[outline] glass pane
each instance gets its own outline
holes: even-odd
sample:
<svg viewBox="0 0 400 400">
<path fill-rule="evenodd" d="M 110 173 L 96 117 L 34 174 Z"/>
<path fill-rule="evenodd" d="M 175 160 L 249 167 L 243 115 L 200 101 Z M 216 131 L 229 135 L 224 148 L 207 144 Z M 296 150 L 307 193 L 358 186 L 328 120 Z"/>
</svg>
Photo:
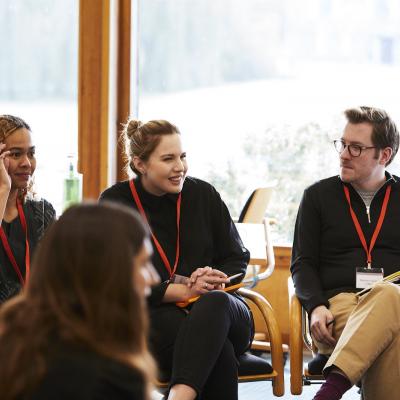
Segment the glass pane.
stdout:
<svg viewBox="0 0 400 400">
<path fill-rule="evenodd" d="M 299 202 L 304 188 L 314 181 L 338 173 L 338 158 L 331 141 L 341 135 L 344 109 L 359 105 L 371 105 L 386 109 L 400 126 L 400 93 L 394 86 L 400 79 L 400 3 L 396 0 L 374 0 L 367 2 L 359 0 L 284 0 L 280 1 L 244 0 L 148 0 L 140 2 L 139 89 L 139 118 L 144 119 L 165 118 L 176 124 L 181 130 L 185 139 L 191 175 L 213 182 L 228 204 L 233 215 L 238 215 L 253 188 L 274 184 L 275 190 L 267 215 L 277 219 L 276 233 L 281 243 L 290 243 Z M 400 171 L 398 162 L 391 167 L 391 171 Z"/>
<path fill-rule="evenodd" d="M 69 154 L 77 155 L 77 78 L 78 22 L 79 0 L 58 1 L 48 0 L 0 0 L 1 11 L 0 16 L 0 46 L 2 53 L 0 60 L 0 114 L 12 114 L 23 118 L 32 127 L 37 157 L 37 168 L 35 174 L 35 188 L 38 195 L 45 198 L 53 204 L 59 214 L 62 210 L 63 188 L 63 179 L 67 176 Z"/>
</svg>

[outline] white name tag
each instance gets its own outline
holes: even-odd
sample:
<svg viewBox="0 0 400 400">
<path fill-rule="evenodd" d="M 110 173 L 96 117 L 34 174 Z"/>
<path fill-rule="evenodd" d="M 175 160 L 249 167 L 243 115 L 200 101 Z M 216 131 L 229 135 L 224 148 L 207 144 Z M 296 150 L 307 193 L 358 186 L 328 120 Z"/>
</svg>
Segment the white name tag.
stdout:
<svg viewBox="0 0 400 400">
<path fill-rule="evenodd" d="M 357 268 L 356 271 L 356 288 L 359 289 L 363 289 L 371 286 L 375 283 L 383 279 L 384 274 L 384 270 L 381 268 Z"/>
</svg>

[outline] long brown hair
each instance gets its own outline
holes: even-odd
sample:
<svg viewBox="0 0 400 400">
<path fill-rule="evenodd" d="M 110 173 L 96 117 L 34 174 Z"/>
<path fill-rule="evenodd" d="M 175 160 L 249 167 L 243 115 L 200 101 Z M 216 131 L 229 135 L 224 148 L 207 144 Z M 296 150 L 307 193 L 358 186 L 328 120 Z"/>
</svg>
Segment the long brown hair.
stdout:
<svg viewBox="0 0 400 400">
<path fill-rule="evenodd" d="M 4 305 L 0 313 L 0 398 L 10 400 L 20 398 L 34 389 L 46 372 L 46 350 L 50 337 L 85 345 L 98 353 L 129 365 L 141 373 L 147 386 L 146 394 L 148 398 L 155 366 L 146 346 L 147 321 L 144 300 L 140 290 L 133 287 L 133 259 L 142 248 L 147 232 L 139 217 L 132 211 L 122 206 L 104 203 L 99 204 L 84 204 L 71 207 L 50 227 L 38 248 L 33 261 L 31 281 L 25 291 Z"/>
</svg>

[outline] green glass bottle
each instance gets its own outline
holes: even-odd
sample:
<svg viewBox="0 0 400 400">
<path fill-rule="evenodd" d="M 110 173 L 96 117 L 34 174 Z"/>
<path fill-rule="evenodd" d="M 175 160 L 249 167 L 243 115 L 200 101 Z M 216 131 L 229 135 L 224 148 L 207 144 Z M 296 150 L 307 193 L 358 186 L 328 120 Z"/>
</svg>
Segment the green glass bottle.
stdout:
<svg viewBox="0 0 400 400">
<path fill-rule="evenodd" d="M 64 180 L 64 190 L 63 205 L 63 209 L 65 210 L 72 205 L 81 202 L 81 176 L 77 173 L 75 165 L 74 156 L 69 156 L 68 168 L 68 172 L 67 176 Z"/>
</svg>

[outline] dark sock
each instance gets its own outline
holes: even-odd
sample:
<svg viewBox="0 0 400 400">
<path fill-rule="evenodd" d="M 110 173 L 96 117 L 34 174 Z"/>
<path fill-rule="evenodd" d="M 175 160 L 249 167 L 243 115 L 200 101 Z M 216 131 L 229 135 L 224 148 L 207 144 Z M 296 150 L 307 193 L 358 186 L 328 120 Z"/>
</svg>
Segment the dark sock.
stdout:
<svg viewBox="0 0 400 400">
<path fill-rule="evenodd" d="M 324 383 L 316 394 L 313 400 L 337 400 L 341 399 L 343 394 L 350 389 L 352 385 L 348 379 L 344 376 L 338 373 L 332 372 L 327 375 L 325 383 Z"/>
<path fill-rule="evenodd" d="M 324 368 L 328 360 L 329 356 L 318 353 L 317 353 L 313 359 L 308 363 L 308 372 L 313 375 L 322 375 L 323 368 Z"/>
</svg>

